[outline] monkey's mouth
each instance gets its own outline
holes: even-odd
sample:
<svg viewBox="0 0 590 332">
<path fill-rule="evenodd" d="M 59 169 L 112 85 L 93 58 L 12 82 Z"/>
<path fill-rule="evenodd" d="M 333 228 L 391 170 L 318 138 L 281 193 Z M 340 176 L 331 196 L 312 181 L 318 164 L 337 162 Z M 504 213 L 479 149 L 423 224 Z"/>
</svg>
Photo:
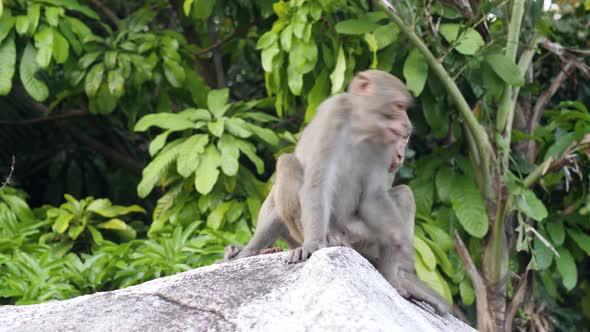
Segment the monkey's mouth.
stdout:
<svg viewBox="0 0 590 332">
<path fill-rule="evenodd" d="M 388 171 L 390 172 L 388 173 L 392 173 L 396 171 L 397 171 L 397 169 L 401 166 L 400 164 L 396 162 L 392 162 L 389 167 Z"/>
</svg>

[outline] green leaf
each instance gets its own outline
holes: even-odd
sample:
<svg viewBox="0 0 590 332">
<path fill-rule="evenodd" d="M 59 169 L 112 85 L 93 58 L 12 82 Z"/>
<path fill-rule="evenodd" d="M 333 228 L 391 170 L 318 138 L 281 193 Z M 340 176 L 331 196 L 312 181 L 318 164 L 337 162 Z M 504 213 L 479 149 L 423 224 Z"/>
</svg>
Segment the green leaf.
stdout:
<svg viewBox="0 0 590 332">
<path fill-rule="evenodd" d="M 29 25 L 29 20 L 28 16 L 21 15 L 16 17 L 16 22 L 15 24 L 17 33 L 20 35 L 27 33 Z"/>
<path fill-rule="evenodd" d="M 92 212 L 104 217 L 109 218 L 113 218 L 118 216 L 125 215 L 131 213 L 141 213 L 145 214 L 146 212 L 143 208 L 137 205 L 126 206 L 122 206 L 112 205 L 111 201 L 107 199 L 96 199 L 89 204 L 86 209 L 87 211 Z"/>
<path fill-rule="evenodd" d="M 523 190 L 522 194 L 516 196 L 516 203 L 517 209 L 525 214 L 529 217 L 537 221 L 541 221 L 547 217 L 548 213 L 542 201 L 538 199 L 534 193 L 530 190 Z"/>
<path fill-rule="evenodd" d="M 390 23 L 384 26 L 380 26 L 373 32 L 377 42 L 377 49 L 380 50 L 388 46 L 394 42 L 398 37 L 400 30 L 395 23 Z"/>
<path fill-rule="evenodd" d="M 487 214 L 485 206 L 479 190 L 472 179 L 462 175 L 463 176 L 455 176 L 453 181 L 451 201 L 453 209 L 459 221 L 465 230 L 471 235 L 477 238 L 483 238 L 487 232 L 489 227 Z"/>
<path fill-rule="evenodd" d="M 289 25 L 281 32 L 280 37 L 280 41 L 282 49 L 288 52 L 291 50 L 292 43 L 293 29 L 293 25 Z M 262 47 L 265 48 L 267 47 Z"/>
<path fill-rule="evenodd" d="M 209 144 L 206 148 L 199 165 L 196 171 L 195 180 L 195 187 L 197 191 L 201 194 L 205 195 L 210 192 L 217 181 L 219 174 L 220 173 L 218 169 L 221 162 L 221 158 L 220 154 L 218 150 L 214 144 Z"/>
<path fill-rule="evenodd" d="M 470 305 L 474 303 L 475 297 L 475 293 L 470 281 L 466 278 L 461 281 L 461 282 L 459 286 L 459 289 L 462 302 L 466 305 Z"/>
<path fill-rule="evenodd" d="M 179 112 L 178 115 L 191 121 L 197 121 L 201 120 L 206 121 L 210 121 L 212 117 L 211 118 L 211 113 L 207 110 L 206 109 L 202 109 L 188 108 L 183 111 Z"/>
<path fill-rule="evenodd" d="M 439 169 L 437 173 L 435 181 L 436 185 L 437 192 L 439 200 L 446 203 L 450 203 L 451 201 L 452 184 L 454 175 L 452 169 L 448 167 L 444 167 Z"/>
<path fill-rule="evenodd" d="M 554 157 L 554 158 L 558 159 L 562 158 L 565 151 L 571 144 L 571 143 L 575 141 L 575 133 L 571 132 L 570 133 L 564 134 L 558 137 L 555 141 L 547 150 L 543 159 L 546 160 L 550 157 Z"/>
<path fill-rule="evenodd" d="M 199 165 L 202 155 L 205 150 L 205 146 L 209 143 L 209 136 L 204 134 L 198 134 L 192 136 L 183 143 L 181 150 L 177 159 L 177 170 L 180 175 L 186 178 L 193 174 L 196 170 Z"/>
<path fill-rule="evenodd" d="M 309 93 L 307 101 L 308 105 L 305 112 L 305 123 L 309 123 L 316 113 L 318 107 L 326 98 L 330 92 L 330 87 L 328 77 L 328 72 L 324 67 L 316 79 L 314 85 Z"/>
<path fill-rule="evenodd" d="M 29 22 L 28 33 L 30 35 L 34 34 L 37 28 L 39 23 L 40 13 L 40 5 L 37 3 L 32 3 L 34 4 L 29 4 L 27 8 L 27 17 L 29 18 Z"/>
<path fill-rule="evenodd" d="M 209 215 L 207 219 L 207 227 L 212 228 L 210 229 L 218 230 L 222 228 L 223 226 L 224 217 L 226 213 L 230 207 L 232 202 L 224 202 L 220 204 L 219 204 Z"/>
<path fill-rule="evenodd" d="M 247 131 L 248 130 L 261 139 L 269 144 L 273 146 L 275 146 L 279 143 L 279 139 L 275 132 L 272 130 L 267 128 L 263 128 L 253 124 L 249 123 L 245 123 L 246 127 Z"/>
<path fill-rule="evenodd" d="M 216 0 L 195 0 L 193 6 L 192 14 L 194 18 L 199 18 L 203 19 L 209 17 L 212 13 L 216 3 Z"/>
<path fill-rule="evenodd" d="M 209 110 L 214 116 L 217 119 L 224 115 L 227 110 L 229 109 L 230 105 L 228 105 L 229 95 L 229 89 L 218 89 L 216 90 L 211 90 L 208 95 L 207 99 L 207 103 Z"/>
<path fill-rule="evenodd" d="M 62 234 L 66 231 L 69 226 L 71 220 L 73 219 L 74 215 L 70 213 L 68 213 L 62 212 L 57 218 L 54 222 L 52 226 L 52 230 L 57 233 Z"/>
<path fill-rule="evenodd" d="M 63 15 L 64 11 L 63 8 L 54 7 L 50 7 L 46 6 L 45 8 L 44 6 L 45 12 L 45 16 L 48 23 L 52 26 L 57 27 L 59 23 L 59 16 Z"/>
<path fill-rule="evenodd" d="M 16 63 L 16 47 L 14 37 L 10 37 L 0 42 L 0 95 L 4 96 L 8 94 L 11 90 L 12 86 L 12 80 L 14 76 Z"/>
<path fill-rule="evenodd" d="M 253 222 L 258 220 L 258 216 L 262 203 L 261 201 L 257 199 L 252 197 L 248 197 L 246 201 L 251 218 Z"/>
<path fill-rule="evenodd" d="M 176 88 L 180 88 L 184 82 L 186 77 L 184 69 L 180 64 L 174 61 L 170 60 L 166 61 L 166 59 L 163 64 L 164 72 L 166 78 L 171 85 Z"/>
<path fill-rule="evenodd" d="M 168 130 L 156 136 L 152 141 L 149 146 L 149 153 L 152 157 L 165 145 L 167 138 L 167 136 L 174 131 Z"/>
<path fill-rule="evenodd" d="M 65 63 L 67 61 L 69 54 L 69 44 L 65 37 L 60 33 L 57 29 L 53 28 L 53 48 L 52 53 L 56 63 L 61 64 Z"/>
<path fill-rule="evenodd" d="M 534 257 L 539 268 L 539 269 L 543 270 L 549 267 L 552 263 L 554 254 L 552 250 L 548 247 L 540 240 L 538 236 L 535 236 L 533 243 L 534 253 Z M 544 236 L 546 234 L 540 233 Z"/>
<path fill-rule="evenodd" d="M 415 96 L 419 96 L 423 90 L 428 76 L 428 65 L 425 60 L 423 56 L 416 47 L 410 53 L 406 59 L 404 63 L 403 74 L 406 80 L 406 84 L 409 90 L 413 92 Z"/>
<path fill-rule="evenodd" d="M 273 61 L 275 56 L 280 53 L 279 47 L 275 45 L 269 48 L 264 49 L 261 53 L 261 63 L 264 71 L 268 73 L 272 72 L 273 66 Z"/>
<path fill-rule="evenodd" d="M 210 132 L 217 137 L 221 137 L 224 131 L 224 126 L 225 118 L 221 118 L 215 121 L 209 122 L 208 121 L 207 125 Z"/>
<path fill-rule="evenodd" d="M 193 0 L 184 0 L 183 5 L 183 9 L 185 16 L 187 16 L 189 15 L 191 11 L 191 7 L 193 3 Z"/>
<path fill-rule="evenodd" d="M 239 165 L 238 161 L 239 155 L 239 149 L 236 143 L 236 139 L 230 135 L 223 135 L 217 144 L 218 148 L 221 153 L 221 157 L 220 162 L 223 173 L 229 176 L 235 176 L 237 173 Z"/>
<path fill-rule="evenodd" d="M 433 201 L 433 194 L 434 190 L 432 181 L 427 179 L 417 178 L 410 182 L 410 186 L 414 194 L 416 206 L 416 213 L 423 215 L 430 215 L 432 207 Z"/>
<path fill-rule="evenodd" d="M 270 47 L 272 45 L 277 41 L 278 37 L 277 33 L 272 30 L 270 30 L 263 34 L 258 41 L 256 45 L 256 50 L 266 49 Z"/>
<path fill-rule="evenodd" d="M 35 46 L 38 50 L 36 58 L 37 62 L 42 68 L 46 68 L 49 64 L 52 56 L 54 40 L 53 32 L 52 28 L 46 26 L 36 33 L 34 37 L 35 42 Z"/>
<path fill-rule="evenodd" d="M 493 53 L 485 56 L 485 61 L 490 65 L 493 70 L 502 80 L 511 85 L 516 86 L 520 86 L 524 85 L 524 79 L 523 75 L 517 65 L 510 58 L 503 54 Z"/>
<path fill-rule="evenodd" d="M 243 138 L 247 138 L 251 136 L 253 134 L 245 127 L 247 127 L 246 123 L 243 119 L 237 118 L 229 118 L 225 120 L 225 127 L 229 133 L 233 134 L 235 136 Z"/>
<path fill-rule="evenodd" d="M 298 96 L 301 94 L 301 90 L 303 86 L 303 74 L 297 70 L 297 69 L 290 65 L 287 69 L 288 86 L 293 95 Z"/>
<path fill-rule="evenodd" d="M 114 111 L 116 107 L 118 102 L 118 98 L 110 93 L 106 84 L 102 84 L 100 87 L 98 92 L 95 97 L 89 98 L 89 112 L 96 114 L 109 114 Z"/>
<path fill-rule="evenodd" d="M 97 225 L 98 228 L 114 230 L 123 230 L 129 227 L 125 222 L 117 218 L 112 218 L 114 219 L 111 219 L 106 222 L 101 223 Z"/>
<path fill-rule="evenodd" d="M 421 258 L 426 268 L 431 271 L 435 269 L 437 262 L 436 257 L 434 253 L 430 248 L 427 243 L 418 236 L 414 236 L 414 248 Z"/>
<path fill-rule="evenodd" d="M 422 227 L 430 237 L 441 249 L 445 251 L 451 251 L 454 247 L 454 241 L 448 233 L 441 229 L 436 226 L 425 223 L 420 224 Z"/>
<path fill-rule="evenodd" d="M 121 71 L 120 68 L 118 68 L 108 72 L 107 79 L 109 92 L 113 95 L 117 97 L 121 97 L 123 95 L 124 89 L 124 79 Z"/>
<path fill-rule="evenodd" d="M 143 169 L 143 176 L 137 188 L 138 195 L 142 198 L 146 197 L 151 192 L 153 188 L 163 176 L 167 174 L 169 166 L 175 161 L 180 150 L 181 144 L 186 140 L 181 138 L 173 141 L 165 146 L 161 152 Z"/>
<path fill-rule="evenodd" d="M 586 234 L 572 228 L 568 228 L 567 231 L 568 233 L 579 247 L 586 252 L 587 255 L 590 256 L 590 236 Z"/>
<path fill-rule="evenodd" d="M 114 51 L 106 51 L 104 55 L 104 62 L 106 69 L 111 70 L 116 67 L 116 62 L 118 54 L 118 52 Z"/>
<path fill-rule="evenodd" d="M 75 226 L 71 226 L 68 231 L 68 235 L 72 240 L 76 240 L 80 234 L 84 231 L 85 227 L 86 226 L 80 225 L 73 225 Z M 71 244 L 73 247 L 73 242 Z"/>
<path fill-rule="evenodd" d="M 149 114 L 141 118 L 137 123 L 134 130 L 140 132 L 145 131 L 152 126 L 155 126 L 164 129 L 168 129 L 174 131 L 178 131 L 193 128 L 194 124 L 193 122 L 183 117 L 178 114 L 168 113 L 158 113 L 156 114 Z"/>
<path fill-rule="evenodd" d="M 7 204 L 11 212 L 15 214 L 21 222 L 30 223 L 35 221 L 36 219 L 33 213 L 28 205 L 24 199 L 16 195 L 1 195 L 0 198 L 2 200 Z"/>
<path fill-rule="evenodd" d="M 92 97 L 96 96 L 102 82 L 104 73 L 104 67 L 103 63 L 98 63 L 92 67 L 85 79 L 85 89 L 87 96 Z"/>
<path fill-rule="evenodd" d="M 36 59 L 36 51 L 32 44 L 28 43 L 23 53 L 19 69 L 19 75 L 24 88 L 31 97 L 37 101 L 41 102 L 48 98 L 49 92 L 47 85 L 42 81 L 36 78 L 35 75 L 39 68 Z"/>
<path fill-rule="evenodd" d="M 16 18 L 11 15 L 10 11 L 5 11 L 3 15 L 4 16 L 0 16 L 0 42 L 2 42 L 10 32 L 15 24 L 16 20 Z"/>
<path fill-rule="evenodd" d="M 78 62 L 80 66 L 84 69 L 86 69 L 97 60 L 97 58 L 103 53 L 99 52 L 92 52 L 84 54 L 81 58 L 80 58 Z"/>
<path fill-rule="evenodd" d="M 464 29 L 463 25 L 457 24 L 442 24 L 440 27 L 440 32 L 447 41 L 452 44 L 456 44 L 455 49 L 460 53 L 466 55 L 472 55 L 476 53 L 481 47 L 485 45 L 484 41 L 480 34 L 474 29 L 468 27 Z M 459 34 L 460 30 L 462 30 L 460 36 Z"/>
<path fill-rule="evenodd" d="M 253 162 L 256 168 L 258 174 L 262 174 L 264 171 L 264 164 L 262 160 L 258 156 L 256 153 L 256 149 L 255 145 L 247 141 L 239 139 L 236 139 L 236 144 L 240 151 L 245 154 L 247 158 Z"/>
<path fill-rule="evenodd" d="M 343 89 L 346 67 L 346 60 L 343 48 L 340 45 L 338 53 L 336 65 L 334 70 L 330 76 L 330 79 L 332 84 L 332 88 L 331 93 L 334 94 L 339 92 Z"/>
<path fill-rule="evenodd" d="M 557 270 L 560 274 L 562 278 L 562 282 L 564 286 L 568 291 L 574 288 L 577 283 L 577 268 L 574 259 L 569 250 L 563 247 L 556 248 L 560 256 L 555 258 L 556 262 Z"/>
<path fill-rule="evenodd" d="M 380 26 L 366 19 L 351 19 L 349 20 L 341 21 L 335 25 L 336 32 L 340 34 L 356 35 L 360 35 L 372 32 Z"/>
<path fill-rule="evenodd" d="M 548 233 L 552 240 L 554 245 L 556 246 L 560 246 L 564 243 L 565 237 L 565 232 L 563 224 L 560 222 L 549 222 L 551 223 L 547 223 L 546 228 Z"/>
<path fill-rule="evenodd" d="M 452 303 L 452 296 L 447 283 L 440 275 L 437 270 L 429 270 L 425 265 L 420 255 L 419 254 L 415 261 L 415 265 L 416 273 L 420 279 L 426 283 L 431 288 L 444 298 L 450 303 Z"/>
</svg>

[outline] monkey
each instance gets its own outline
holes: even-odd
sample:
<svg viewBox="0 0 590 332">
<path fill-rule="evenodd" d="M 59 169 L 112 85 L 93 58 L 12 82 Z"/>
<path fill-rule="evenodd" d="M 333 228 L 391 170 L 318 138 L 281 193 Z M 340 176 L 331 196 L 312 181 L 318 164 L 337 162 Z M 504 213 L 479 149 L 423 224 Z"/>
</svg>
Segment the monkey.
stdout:
<svg viewBox="0 0 590 332">
<path fill-rule="evenodd" d="M 255 235 L 245 248 L 230 247 L 226 252 L 227 259 L 246 257 L 257 254 L 281 236 L 292 249 L 287 258 L 288 264 L 306 261 L 316 250 L 333 245 L 349 245 L 367 258 L 386 279 L 403 297 L 411 297 L 431 303 L 439 313 L 447 313 L 450 305 L 416 277 L 414 269 L 413 236 L 415 204 L 412 192 L 406 185 L 387 189 L 388 172 L 402 164 L 412 125 L 405 111 L 413 100 L 404 83 L 391 74 L 375 70 L 369 70 L 356 74 L 346 93 L 329 98 L 320 105 L 316 116 L 305 128 L 293 155 L 282 155 L 277 162 L 277 180 L 261 209 Z"/>
</svg>

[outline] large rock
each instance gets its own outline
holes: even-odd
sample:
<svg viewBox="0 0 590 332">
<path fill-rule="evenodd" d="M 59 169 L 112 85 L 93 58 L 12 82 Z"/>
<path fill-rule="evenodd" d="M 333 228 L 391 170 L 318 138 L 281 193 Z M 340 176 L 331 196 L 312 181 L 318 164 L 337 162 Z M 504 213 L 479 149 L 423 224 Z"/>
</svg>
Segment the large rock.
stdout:
<svg viewBox="0 0 590 332">
<path fill-rule="evenodd" d="M 443 317 L 437 316 L 427 304 L 417 305 L 402 298 L 365 259 L 349 248 L 328 248 L 316 252 L 306 264 L 288 265 L 283 263 L 284 253 L 259 256 L 201 268 L 120 290 L 77 297 L 73 299 L 26 306 L 0 306 L 0 331 L 237 331 L 448 331 L 457 332 L 474 330 L 450 314 Z"/>
</svg>

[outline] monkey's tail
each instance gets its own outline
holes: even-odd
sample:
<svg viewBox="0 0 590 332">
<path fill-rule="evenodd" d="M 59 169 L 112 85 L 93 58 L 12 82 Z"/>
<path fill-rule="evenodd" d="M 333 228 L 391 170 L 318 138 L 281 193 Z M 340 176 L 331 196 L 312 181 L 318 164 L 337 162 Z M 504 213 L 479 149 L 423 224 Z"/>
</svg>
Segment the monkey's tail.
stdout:
<svg viewBox="0 0 590 332">
<path fill-rule="evenodd" d="M 428 286 L 419 279 L 415 274 L 401 271 L 400 279 L 400 286 L 408 292 L 409 297 L 431 304 L 440 315 L 444 315 L 450 312 L 451 307 L 449 303 Z"/>
</svg>

